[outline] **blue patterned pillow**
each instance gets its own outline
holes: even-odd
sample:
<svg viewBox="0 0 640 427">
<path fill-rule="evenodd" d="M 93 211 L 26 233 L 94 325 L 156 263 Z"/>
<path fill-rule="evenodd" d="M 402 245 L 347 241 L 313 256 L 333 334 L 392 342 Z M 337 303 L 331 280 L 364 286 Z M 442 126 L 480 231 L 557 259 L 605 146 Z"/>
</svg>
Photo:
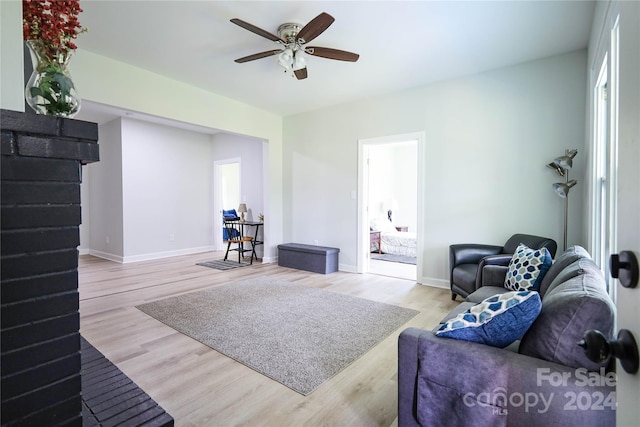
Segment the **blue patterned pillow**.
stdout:
<svg viewBox="0 0 640 427">
<path fill-rule="evenodd" d="M 538 291 L 543 278 L 552 265 L 552 258 L 547 248 L 536 249 L 532 249 L 522 243 L 519 244 L 510 261 L 507 273 L 505 277 L 504 287 L 510 290 L 515 291 L 533 290 Z"/>
<path fill-rule="evenodd" d="M 446 337 L 475 342 L 497 347 L 505 347 L 522 337 L 533 323 L 541 311 L 541 301 L 538 293 L 534 291 L 522 291 L 518 292 L 509 292 L 488 298 L 443 324 L 435 334 L 440 337 Z"/>
</svg>

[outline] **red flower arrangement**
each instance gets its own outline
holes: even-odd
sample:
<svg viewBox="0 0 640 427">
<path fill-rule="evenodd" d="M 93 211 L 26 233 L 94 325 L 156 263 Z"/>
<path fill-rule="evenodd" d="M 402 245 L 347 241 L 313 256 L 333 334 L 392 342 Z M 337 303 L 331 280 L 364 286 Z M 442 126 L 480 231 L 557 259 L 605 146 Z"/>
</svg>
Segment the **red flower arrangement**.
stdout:
<svg viewBox="0 0 640 427">
<path fill-rule="evenodd" d="M 76 114 L 80 107 L 80 101 L 73 83 L 68 73 L 67 66 L 70 58 L 77 48 L 73 40 L 86 29 L 81 26 L 78 20 L 78 14 L 82 11 L 77 0 L 22 0 L 23 12 L 23 37 L 31 51 L 32 61 L 34 70 L 27 84 L 25 95 L 27 102 L 37 113 L 57 116 L 72 117 Z"/>
<path fill-rule="evenodd" d="M 22 0 L 23 12 L 23 36 L 24 40 L 36 42 L 41 45 L 42 53 L 51 59 L 60 53 L 64 54 L 77 48 L 73 40 L 86 29 L 81 26 L 78 20 L 78 14 L 82 11 L 78 0 Z"/>
</svg>

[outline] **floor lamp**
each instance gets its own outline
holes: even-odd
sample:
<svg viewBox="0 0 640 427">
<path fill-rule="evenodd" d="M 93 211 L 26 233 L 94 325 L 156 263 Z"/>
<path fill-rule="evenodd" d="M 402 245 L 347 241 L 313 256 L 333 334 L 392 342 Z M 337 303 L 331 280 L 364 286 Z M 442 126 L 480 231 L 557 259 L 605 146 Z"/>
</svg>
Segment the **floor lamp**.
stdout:
<svg viewBox="0 0 640 427">
<path fill-rule="evenodd" d="M 569 175 L 568 171 L 572 168 L 572 160 L 577 154 L 577 149 L 566 150 L 565 155 L 557 158 L 546 166 L 553 169 L 559 174 L 559 175 L 565 177 L 565 182 L 558 183 L 554 183 L 552 187 L 557 195 L 565 199 L 564 216 L 564 234 L 563 247 L 565 251 L 567 248 L 568 222 L 568 203 L 569 201 L 568 196 L 570 188 L 576 185 L 577 181 L 574 179 L 569 180 Z"/>
</svg>

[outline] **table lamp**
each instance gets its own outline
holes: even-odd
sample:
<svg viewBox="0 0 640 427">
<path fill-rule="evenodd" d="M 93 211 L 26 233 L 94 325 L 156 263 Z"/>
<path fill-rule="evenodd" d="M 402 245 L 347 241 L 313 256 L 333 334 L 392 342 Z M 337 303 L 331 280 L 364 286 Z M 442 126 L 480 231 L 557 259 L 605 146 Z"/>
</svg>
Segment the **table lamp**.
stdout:
<svg viewBox="0 0 640 427">
<path fill-rule="evenodd" d="M 241 222 L 245 222 L 245 214 L 247 211 L 247 207 L 245 203 L 242 203 L 239 205 L 238 212 L 242 213 L 241 214 Z"/>
</svg>

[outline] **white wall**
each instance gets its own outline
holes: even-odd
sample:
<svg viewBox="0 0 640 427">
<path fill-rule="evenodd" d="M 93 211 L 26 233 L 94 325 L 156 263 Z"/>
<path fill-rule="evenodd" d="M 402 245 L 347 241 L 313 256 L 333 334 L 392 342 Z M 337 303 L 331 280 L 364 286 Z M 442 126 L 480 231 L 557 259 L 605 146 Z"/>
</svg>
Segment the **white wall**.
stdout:
<svg viewBox="0 0 640 427">
<path fill-rule="evenodd" d="M 123 199 L 122 140 L 121 120 L 117 119 L 99 127 L 99 133 L 100 161 L 82 167 L 87 179 L 83 183 L 82 202 L 83 222 L 88 221 L 89 227 L 80 228 L 81 246 L 83 250 L 112 260 L 121 261 L 124 255 L 123 216 Z"/>
<path fill-rule="evenodd" d="M 124 244 L 123 255 L 126 261 L 131 261 L 208 250 L 212 244 L 212 190 L 211 136 L 208 135 L 141 121 L 122 118 L 123 223 Z"/>
<path fill-rule="evenodd" d="M 24 111 L 25 104 L 24 97 L 23 56 L 22 11 L 21 0 L 2 0 L 0 3 L 0 48 L 1 52 L 0 59 L 0 100 L 0 104 L 2 109 L 18 111 Z"/>
<path fill-rule="evenodd" d="M 267 261 L 276 259 L 277 246 L 282 241 L 282 117 L 235 101 L 130 65 L 79 49 L 70 67 L 77 87 L 81 89 L 83 99 L 124 109 L 220 130 L 238 135 L 244 135 L 264 141 L 262 145 L 261 165 L 267 176 L 261 180 L 265 203 L 262 207 L 265 217 L 270 219 L 264 225 L 264 257 Z M 152 233 L 160 246 L 153 253 L 168 254 L 179 249 L 166 237 L 171 233 L 167 227 Z M 128 259 L 135 261 L 144 249 L 137 244 L 126 249 Z M 195 236 L 195 232 L 184 230 L 187 235 Z M 103 145 L 104 139 L 101 133 L 99 143 Z M 177 243 L 180 231 L 176 231 L 175 238 Z M 210 167 L 212 168 L 212 159 L 209 155 Z M 209 184 L 213 177 L 208 176 Z"/>
<path fill-rule="evenodd" d="M 259 139 L 223 133 L 213 135 L 212 157 L 214 161 L 236 158 L 240 158 L 240 197 L 241 203 L 246 203 L 249 212 L 245 215 L 246 220 L 257 221 L 259 213 L 264 213 L 264 190 L 263 186 L 265 181 L 263 166 L 263 142 Z M 236 210 L 239 206 L 233 206 Z"/>
<path fill-rule="evenodd" d="M 249 209 L 247 220 L 257 220 L 259 214 L 264 212 L 264 194 L 265 178 L 263 160 L 263 141 L 253 138 L 227 134 L 210 135 L 123 117 L 100 127 L 101 161 L 84 167 L 85 182 L 83 186 L 83 225 L 81 229 L 81 251 L 121 262 L 130 262 L 211 250 L 214 246 L 214 227 L 218 214 L 214 212 L 213 166 L 215 161 L 230 158 L 239 158 L 241 165 L 241 197 L 245 198 Z M 263 256 L 263 248 L 259 247 L 259 256 Z M 264 237 L 262 229 L 260 239 Z"/>
<path fill-rule="evenodd" d="M 516 232 L 550 236 L 562 244 L 563 226 L 563 203 L 550 188 L 558 177 L 545 165 L 568 148 L 576 148 L 583 154 L 585 146 L 585 117 L 586 51 L 563 55 L 336 107 L 288 117 L 284 120 L 284 240 L 309 243 L 316 239 L 324 244 L 341 248 L 340 263 L 356 269 L 356 241 L 357 201 L 350 198 L 350 192 L 357 188 L 357 140 L 362 139 L 424 131 L 426 136 L 425 165 L 425 236 L 422 271 L 417 274 L 423 282 L 441 283 L 448 280 L 448 246 L 453 243 L 476 242 L 500 244 Z M 569 243 L 582 243 L 582 190 L 571 193 Z M 570 176 L 580 180 L 584 173 L 584 156 L 579 153 Z"/>
</svg>

